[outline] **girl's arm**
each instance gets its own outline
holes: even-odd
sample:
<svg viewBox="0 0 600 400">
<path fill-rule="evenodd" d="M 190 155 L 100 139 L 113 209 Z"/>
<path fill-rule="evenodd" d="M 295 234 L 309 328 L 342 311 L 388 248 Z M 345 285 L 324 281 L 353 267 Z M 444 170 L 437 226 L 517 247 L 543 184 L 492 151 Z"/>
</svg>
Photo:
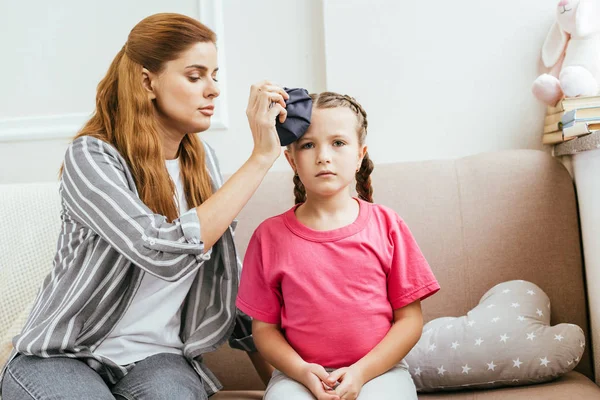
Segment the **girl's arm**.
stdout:
<svg viewBox="0 0 600 400">
<path fill-rule="evenodd" d="M 342 397 L 347 391 L 354 392 L 356 397 L 365 383 L 391 369 L 405 357 L 418 341 L 422 332 L 423 322 L 420 299 L 399 309 L 394 310 L 394 323 L 391 328 L 381 342 L 362 358 L 350 367 L 339 369 L 331 373 L 326 383 L 333 388 L 337 379 L 342 378 L 342 383 L 336 388 L 336 393 Z M 355 398 L 349 393 L 348 399 Z"/>
<path fill-rule="evenodd" d="M 273 366 L 270 365 L 259 352 L 247 352 L 248 356 L 252 363 L 259 376 L 265 385 L 267 385 L 269 381 L 274 370 Z"/>
<path fill-rule="evenodd" d="M 258 349 L 266 361 L 292 379 L 303 384 L 320 400 L 335 400 L 340 398 L 331 391 L 325 391 L 322 383 L 327 379 L 329 375 L 322 366 L 305 362 L 293 348 L 289 344 L 282 334 L 278 325 L 268 323 L 253 319 L 252 329 L 255 344 Z"/>
<path fill-rule="evenodd" d="M 365 382 L 366 382 L 386 372 L 392 368 L 403 359 L 416 344 L 420 338 L 422 333 L 423 321 L 420 300 L 394 311 L 394 323 L 389 331 L 379 344 L 375 347 L 365 356 L 354 365 L 361 371 Z"/>
</svg>

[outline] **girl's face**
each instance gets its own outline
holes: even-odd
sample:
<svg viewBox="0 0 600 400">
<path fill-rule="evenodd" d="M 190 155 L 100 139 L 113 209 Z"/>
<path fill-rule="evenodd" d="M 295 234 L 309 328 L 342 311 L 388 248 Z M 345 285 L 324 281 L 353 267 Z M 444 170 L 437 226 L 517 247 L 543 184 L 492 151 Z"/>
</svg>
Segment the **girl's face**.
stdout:
<svg viewBox="0 0 600 400">
<path fill-rule="evenodd" d="M 358 119 L 352 110 L 346 107 L 336 107 L 323 109 L 313 108 L 310 126 L 304 135 L 291 146 L 291 151 L 285 151 L 286 158 L 304 185 L 308 197 L 312 194 L 321 197 L 326 197 L 334 195 L 345 189 L 351 184 L 367 150 L 366 145 L 360 145 L 357 130 Z"/>
<path fill-rule="evenodd" d="M 151 73 L 144 69 L 144 83 L 146 87 L 151 86 L 149 93 L 150 98 L 154 100 L 160 125 L 167 130 L 183 135 L 207 130 L 210 126 L 210 121 L 214 111 L 214 100 L 220 93 L 217 83 L 217 53 L 215 44 L 211 42 L 199 42 L 180 55 L 177 59 L 166 62 L 162 71 L 158 74 Z"/>
</svg>

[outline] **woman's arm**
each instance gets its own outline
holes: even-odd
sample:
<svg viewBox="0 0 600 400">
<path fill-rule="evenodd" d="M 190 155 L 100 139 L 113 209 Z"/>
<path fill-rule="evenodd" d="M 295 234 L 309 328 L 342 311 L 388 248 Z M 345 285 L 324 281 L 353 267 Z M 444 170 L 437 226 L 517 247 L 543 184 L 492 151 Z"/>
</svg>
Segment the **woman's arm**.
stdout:
<svg viewBox="0 0 600 400">
<path fill-rule="evenodd" d="M 272 107 L 255 105 L 284 99 L 277 88 L 266 84 L 252 88 L 248 116 L 255 142 L 254 151 L 247 163 L 216 193 L 204 204 L 183 214 L 176 221 L 168 222 L 164 216 L 153 212 L 140 199 L 128 176 L 126 162 L 113 146 L 94 137 L 84 136 L 73 141 L 67 150 L 61 182 L 61 194 L 67 217 L 79 222 L 102 238 L 136 266 L 155 276 L 168 281 L 176 281 L 201 265 L 209 256 L 205 254 L 223 234 L 257 187 L 264 176 L 281 151 L 275 128 L 275 118 L 281 112 L 280 120 L 285 114 L 285 110 L 279 103 Z"/>
<path fill-rule="evenodd" d="M 254 150 L 249 159 L 212 196 L 196 209 L 201 228 L 201 235 L 205 251 L 211 248 L 222 235 L 256 190 L 267 172 L 281 153 L 281 145 L 275 127 L 275 121 L 278 115 L 282 123 L 287 115 L 284 107 L 285 101 L 289 96 L 282 88 L 266 81 L 252 86 L 247 110 L 247 114 L 254 141 Z"/>
</svg>

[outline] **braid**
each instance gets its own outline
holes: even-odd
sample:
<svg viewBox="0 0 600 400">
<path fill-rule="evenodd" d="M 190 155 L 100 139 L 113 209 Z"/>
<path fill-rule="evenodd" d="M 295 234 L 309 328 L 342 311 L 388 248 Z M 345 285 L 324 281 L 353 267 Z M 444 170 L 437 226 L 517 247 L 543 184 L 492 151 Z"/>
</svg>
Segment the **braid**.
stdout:
<svg viewBox="0 0 600 400">
<path fill-rule="evenodd" d="M 371 183 L 371 178 L 370 176 L 374 168 L 373 162 L 371 161 L 367 152 L 364 157 L 361 164 L 359 171 L 355 174 L 356 182 L 356 190 L 359 197 L 361 199 L 368 202 L 373 203 L 373 189 Z"/>
<path fill-rule="evenodd" d="M 302 203 L 306 201 L 306 193 L 305 188 L 298 175 L 299 174 L 295 174 L 293 178 L 294 186 L 295 204 L 297 204 Z"/>
<path fill-rule="evenodd" d="M 341 97 L 348 102 L 353 110 L 359 118 L 359 123 L 366 137 L 367 127 L 368 127 L 367 114 L 363 107 L 358 103 L 355 98 L 347 95 L 342 95 Z"/>
</svg>

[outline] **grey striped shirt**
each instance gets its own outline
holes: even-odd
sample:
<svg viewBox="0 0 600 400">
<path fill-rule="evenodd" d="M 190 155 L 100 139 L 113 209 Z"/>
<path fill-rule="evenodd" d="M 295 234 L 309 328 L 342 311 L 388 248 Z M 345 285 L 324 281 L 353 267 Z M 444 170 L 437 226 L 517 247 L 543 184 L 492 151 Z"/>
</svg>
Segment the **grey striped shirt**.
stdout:
<svg viewBox="0 0 600 400">
<path fill-rule="evenodd" d="M 13 341 L 15 349 L 13 357 L 18 353 L 43 357 L 71 357 L 83 360 L 111 384 L 121 379 L 135 364 L 120 366 L 93 353 L 95 349 L 108 335 L 126 311 L 134 296 L 145 272 L 167 281 L 175 281 L 197 269 L 197 275 L 183 306 L 180 335 L 184 345 L 183 353 L 200 376 L 209 396 L 222 388 L 221 384 L 202 362 L 202 354 L 216 349 L 229 338 L 230 346 L 255 352 L 250 330 L 250 319 L 235 308 L 235 303 L 241 266 L 237 257 L 233 239 L 236 220 L 213 247 L 211 255 L 204 254 L 204 247 L 200 237 L 200 223 L 194 207 L 169 224 L 164 216 L 153 213 L 139 198 L 132 174 L 125 160 L 113 146 L 96 138 L 86 136 L 74 140 L 66 152 L 60 188 L 62 225 L 52 270 L 43 283 L 24 329 Z M 207 167 L 210 173 L 214 191 L 223 184 L 214 151 L 205 144 Z"/>
</svg>

